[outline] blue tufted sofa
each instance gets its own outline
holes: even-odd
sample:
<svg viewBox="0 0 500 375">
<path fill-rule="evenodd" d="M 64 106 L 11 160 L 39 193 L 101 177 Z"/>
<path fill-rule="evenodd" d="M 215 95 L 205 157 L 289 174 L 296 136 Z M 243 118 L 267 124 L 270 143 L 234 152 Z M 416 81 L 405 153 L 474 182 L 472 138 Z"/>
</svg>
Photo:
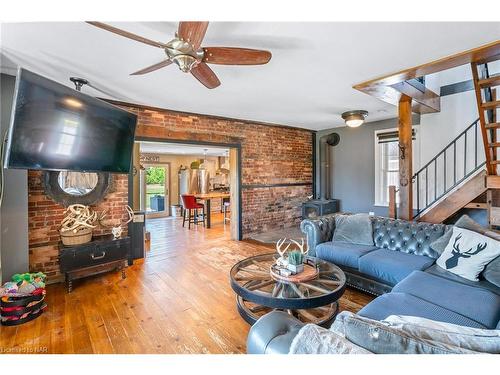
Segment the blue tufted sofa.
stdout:
<svg viewBox="0 0 500 375">
<path fill-rule="evenodd" d="M 332 241 L 335 225 L 335 217 L 337 213 L 312 220 L 304 220 L 301 224 L 301 230 L 307 235 L 310 254 L 335 263 L 344 270 L 349 285 L 379 296 L 358 312 L 360 316 L 380 321 L 391 315 L 401 315 L 414 316 L 470 327 L 486 329 L 500 329 L 500 288 L 483 279 L 477 282 L 467 280 L 442 269 L 434 264 L 439 255 L 429 246 L 433 241 L 442 236 L 447 228 L 447 225 L 404 221 L 372 216 L 374 246 L 346 244 Z M 270 313 L 259 320 L 250 331 L 248 339 L 248 353 L 288 353 L 289 345 L 303 324 L 285 314 Z"/>
<path fill-rule="evenodd" d="M 434 264 L 439 255 L 429 245 L 443 235 L 448 226 L 441 224 L 433 224 L 421 222 L 411 222 L 380 217 L 371 217 L 372 223 L 374 245 L 368 246 L 332 241 L 333 234 L 335 229 L 335 214 L 312 220 L 304 220 L 301 224 L 302 231 L 307 234 L 308 243 L 311 254 L 334 263 L 341 267 L 346 274 L 349 285 L 376 295 L 387 293 L 400 281 L 414 271 L 427 269 Z"/>
</svg>

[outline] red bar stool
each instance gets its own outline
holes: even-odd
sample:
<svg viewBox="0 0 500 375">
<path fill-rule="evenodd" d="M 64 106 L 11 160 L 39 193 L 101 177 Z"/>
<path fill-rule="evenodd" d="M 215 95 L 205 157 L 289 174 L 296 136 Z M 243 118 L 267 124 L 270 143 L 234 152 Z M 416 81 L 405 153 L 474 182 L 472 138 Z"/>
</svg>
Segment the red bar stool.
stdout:
<svg viewBox="0 0 500 375">
<path fill-rule="evenodd" d="M 202 222 L 204 227 L 205 225 L 206 216 L 205 213 L 205 206 L 197 202 L 194 195 L 188 195 L 186 194 L 181 196 L 183 207 L 183 228 L 187 219 L 188 223 L 188 228 L 190 229 L 192 223 L 199 224 L 199 220 L 198 209 L 202 209 Z M 186 211 L 189 214 L 186 218 Z"/>
</svg>

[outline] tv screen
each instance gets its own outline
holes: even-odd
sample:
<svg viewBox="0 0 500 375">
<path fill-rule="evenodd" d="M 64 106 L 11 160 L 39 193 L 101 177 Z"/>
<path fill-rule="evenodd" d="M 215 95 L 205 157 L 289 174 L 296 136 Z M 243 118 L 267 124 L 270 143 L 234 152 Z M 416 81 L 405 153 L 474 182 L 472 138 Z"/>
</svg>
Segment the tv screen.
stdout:
<svg viewBox="0 0 500 375">
<path fill-rule="evenodd" d="M 13 168 L 47 170 L 64 170 L 98 172 L 128 173 L 130 170 L 135 128 L 137 119 L 135 115 L 96 98 L 84 94 L 24 69 L 20 69 L 18 74 L 7 148 L 6 168 Z"/>
</svg>

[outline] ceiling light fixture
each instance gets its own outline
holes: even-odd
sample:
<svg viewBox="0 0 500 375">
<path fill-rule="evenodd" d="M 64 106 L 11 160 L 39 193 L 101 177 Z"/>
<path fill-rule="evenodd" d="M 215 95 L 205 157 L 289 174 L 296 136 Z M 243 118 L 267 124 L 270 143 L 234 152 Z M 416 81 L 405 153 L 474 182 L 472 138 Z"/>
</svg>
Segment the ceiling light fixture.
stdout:
<svg viewBox="0 0 500 375">
<path fill-rule="evenodd" d="M 347 126 L 352 127 L 358 127 L 364 123 L 365 119 L 368 114 L 368 112 L 364 110 L 352 110 L 354 111 L 349 111 L 342 113 L 341 117 L 343 118 Z"/>
</svg>

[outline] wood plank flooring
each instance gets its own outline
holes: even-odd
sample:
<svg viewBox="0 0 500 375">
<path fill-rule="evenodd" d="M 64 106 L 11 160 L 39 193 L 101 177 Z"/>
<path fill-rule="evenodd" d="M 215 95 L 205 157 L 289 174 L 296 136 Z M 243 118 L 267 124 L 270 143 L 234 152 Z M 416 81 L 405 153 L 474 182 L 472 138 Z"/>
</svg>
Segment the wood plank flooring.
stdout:
<svg viewBox="0 0 500 375">
<path fill-rule="evenodd" d="M 0 353 L 246 353 L 246 339 L 249 327 L 238 314 L 235 305 L 235 297 L 229 283 L 229 270 L 234 263 L 249 256 L 273 251 L 271 247 L 252 241 L 229 241 L 229 225 L 223 225 L 221 216 L 215 215 L 212 229 L 205 229 L 200 226 L 195 229 L 182 228 L 179 219 L 157 219 L 147 222 L 152 238 L 147 257 L 127 269 L 127 278 L 122 280 L 119 273 L 111 273 L 74 282 L 74 292 L 67 294 L 63 284 L 48 285 L 47 293 L 48 310 L 38 319 L 17 327 L 0 327 Z M 348 288 L 340 302 L 341 309 L 356 312 L 374 297 Z"/>
</svg>

